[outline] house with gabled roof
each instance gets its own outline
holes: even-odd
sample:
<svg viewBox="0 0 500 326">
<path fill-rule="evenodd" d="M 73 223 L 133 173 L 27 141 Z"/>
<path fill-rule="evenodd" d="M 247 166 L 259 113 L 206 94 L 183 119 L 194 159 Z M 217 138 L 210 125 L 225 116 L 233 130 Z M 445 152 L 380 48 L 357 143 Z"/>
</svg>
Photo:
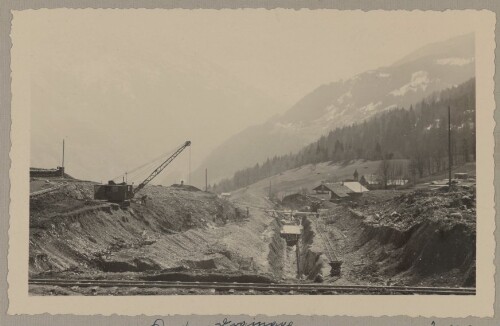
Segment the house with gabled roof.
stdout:
<svg viewBox="0 0 500 326">
<path fill-rule="evenodd" d="M 323 183 L 313 189 L 317 195 L 329 194 L 329 200 L 341 200 L 353 198 L 360 196 L 364 192 L 370 191 L 362 185 L 356 181 L 350 181 L 348 182 L 327 183 Z"/>
</svg>

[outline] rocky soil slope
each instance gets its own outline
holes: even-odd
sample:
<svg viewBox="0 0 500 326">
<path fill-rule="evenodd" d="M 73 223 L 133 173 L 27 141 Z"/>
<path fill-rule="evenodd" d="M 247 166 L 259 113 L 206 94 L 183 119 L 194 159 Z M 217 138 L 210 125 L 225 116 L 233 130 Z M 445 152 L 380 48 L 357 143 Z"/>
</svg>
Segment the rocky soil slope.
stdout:
<svg viewBox="0 0 500 326">
<path fill-rule="evenodd" d="M 329 209 L 314 219 L 309 218 L 304 225 L 311 225 L 306 228 L 310 245 L 304 249 L 309 251 L 302 254 L 316 257 L 313 263 L 303 273 L 310 279 L 314 279 L 319 275 L 327 281 L 339 284 L 383 284 L 442 286 L 475 286 L 476 225 L 475 188 L 457 188 L 450 192 L 432 190 L 404 191 L 374 191 L 364 194 L 359 203 L 328 204 Z M 331 277 L 327 268 L 329 260 L 326 254 L 329 248 L 318 232 L 324 237 L 328 237 L 333 245 L 335 254 L 342 262 L 342 273 L 340 277 Z"/>
<path fill-rule="evenodd" d="M 221 273 L 240 275 L 269 275 L 270 269 L 268 259 L 273 228 L 272 219 L 260 211 L 250 208 L 247 215 L 246 207 L 239 208 L 214 194 L 203 192 L 193 188 L 150 186 L 143 190 L 148 197 L 146 205 L 133 201 L 129 208 L 122 208 L 117 204 L 93 201 L 93 183 L 74 181 L 56 191 L 30 200 L 30 241 L 29 270 L 31 276 L 49 275 L 57 277 L 112 277 L 122 278 L 126 275 L 132 277 L 147 275 L 151 276 L 177 273 L 178 278 L 183 278 L 187 274 L 200 276 Z"/>
</svg>

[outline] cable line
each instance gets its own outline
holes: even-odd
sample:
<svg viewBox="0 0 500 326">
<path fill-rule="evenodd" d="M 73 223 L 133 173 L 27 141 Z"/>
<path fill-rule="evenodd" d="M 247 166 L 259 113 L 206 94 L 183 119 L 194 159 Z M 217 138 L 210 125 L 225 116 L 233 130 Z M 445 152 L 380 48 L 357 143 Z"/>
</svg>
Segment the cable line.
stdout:
<svg viewBox="0 0 500 326">
<path fill-rule="evenodd" d="M 110 179 L 113 180 L 113 181 L 124 176 L 126 173 L 128 177 L 129 177 L 137 171 L 146 167 L 164 158 L 173 154 L 176 150 L 178 146 L 173 149 L 166 152 L 139 166 L 133 169 L 119 175 L 114 178 Z"/>
</svg>

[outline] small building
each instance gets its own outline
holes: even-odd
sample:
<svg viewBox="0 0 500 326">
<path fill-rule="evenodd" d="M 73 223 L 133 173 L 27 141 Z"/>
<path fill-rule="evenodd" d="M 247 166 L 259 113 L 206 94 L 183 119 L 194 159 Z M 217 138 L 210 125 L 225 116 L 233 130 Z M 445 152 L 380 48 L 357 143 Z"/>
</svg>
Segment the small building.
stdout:
<svg viewBox="0 0 500 326">
<path fill-rule="evenodd" d="M 369 190 L 382 189 L 384 188 L 384 183 L 383 178 L 375 174 L 369 174 L 371 175 L 363 176 L 361 177 L 359 182 L 365 187 L 369 189 Z M 403 186 L 407 184 L 410 180 L 401 178 L 399 179 L 388 179 L 387 182 L 387 187 L 390 188 L 395 188 L 399 186 Z"/>
<path fill-rule="evenodd" d="M 361 196 L 363 192 L 370 191 L 362 185 L 356 181 L 348 181 L 350 182 L 327 183 L 323 183 L 312 190 L 314 190 L 317 194 L 322 194 L 329 193 L 330 197 L 330 200 L 341 200 L 353 198 Z"/>
<path fill-rule="evenodd" d="M 321 201 L 327 201 L 331 199 L 331 190 L 326 186 L 324 185 L 328 183 L 326 183 L 322 182 L 321 185 L 320 185 L 313 189 L 314 192 L 313 197 Z"/>
<path fill-rule="evenodd" d="M 454 173 L 454 179 L 465 180 L 469 179 L 469 177 L 468 173 Z"/>
<path fill-rule="evenodd" d="M 30 177 L 32 178 L 36 178 L 36 177 L 40 178 L 65 177 L 65 172 L 64 167 L 58 167 L 55 169 L 34 168 L 33 168 L 34 167 L 30 168 Z"/>
<path fill-rule="evenodd" d="M 349 199 L 352 192 L 349 188 L 345 187 L 342 183 L 332 183 L 334 184 L 329 184 L 328 186 L 331 190 L 330 196 L 330 200 L 338 200 Z"/>
<path fill-rule="evenodd" d="M 322 183 L 322 184 L 314 188 L 313 187 L 313 192 L 314 190 L 316 194 L 329 194 L 331 191 L 331 189 L 327 186 L 331 184 L 329 183 Z"/>
<path fill-rule="evenodd" d="M 409 181 L 410 180 L 404 179 L 391 179 L 387 181 L 387 186 L 390 187 L 402 186 L 406 185 Z"/>
<path fill-rule="evenodd" d="M 286 240 L 288 246 L 291 246 L 296 245 L 300 237 L 302 230 L 302 226 L 298 225 L 283 225 L 280 234 L 280 236 Z"/>
<path fill-rule="evenodd" d="M 369 189 L 376 189 L 380 188 L 381 183 L 381 179 L 378 175 L 374 174 L 371 174 L 367 175 L 362 175 L 359 181 L 363 186 Z"/>
</svg>

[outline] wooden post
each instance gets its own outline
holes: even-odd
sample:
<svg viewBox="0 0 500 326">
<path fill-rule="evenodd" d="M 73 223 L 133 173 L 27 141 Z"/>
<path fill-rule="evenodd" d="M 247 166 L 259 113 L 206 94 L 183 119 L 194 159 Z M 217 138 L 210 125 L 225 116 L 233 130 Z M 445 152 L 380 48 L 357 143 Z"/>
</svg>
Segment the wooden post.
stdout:
<svg viewBox="0 0 500 326">
<path fill-rule="evenodd" d="M 205 190 L 207 193 L 208 189 L 208 170 L 206 167 L 205 172 Z"/>
<path fill-rule="evenodd" d="M 296 255 L 297 273 L 297 278 L 300 278 L 301 269 L 300 268 L 300 240 L 299 238 L 296 244 Z"/>
<path fill-rule="evenodd" d="M 63 139 L 62 154 L 62 166 L 64 169 L 64 162 L 65 156 L 64 158 L 65 152 L 65 140 Z"/>
<path fill-rule="evenodd" d="M 271 199 L 272 189 L 272 184 L 270 179 L 269 184 L 269 199 Z"/>
<path fill-rule="evenodd" d="M 65 152 L 65 139 L 63 138 L 62 155 L 62 162 L 61 177 L 65 178 L 64 177 L 65 169 L 64 170 Z"/>
<path fill-rule="evenodd" d="M 449 190 L 451 190 L 452 182 L 451 172 L 452 166 L 451 144 L 451 109 L 449 105 L 448 108 L 448 155 L 449 163 L 448 161 L 449 169 Z"/>
<path fill-rule="evenodd" d="M 189 166 L 188 181 L 189 186 L 191 183 L 191 145 L 189 148 Z"/>
</svg>

